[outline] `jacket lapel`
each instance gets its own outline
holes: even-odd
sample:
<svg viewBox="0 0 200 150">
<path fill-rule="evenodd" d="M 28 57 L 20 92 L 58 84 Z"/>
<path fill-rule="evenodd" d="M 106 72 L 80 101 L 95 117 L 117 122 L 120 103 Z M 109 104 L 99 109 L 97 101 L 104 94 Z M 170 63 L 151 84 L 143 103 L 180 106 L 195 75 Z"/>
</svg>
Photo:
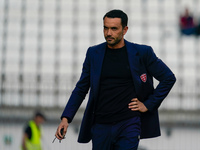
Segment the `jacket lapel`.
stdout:
<svg viewBox="0 0 200 150">
<path fill-rule="evenodd" d="M 106 49 L 106 43 L 103 43 L 101 46 L 96 49 L 95 48 L 94 61 L 93 59 L 94 63 L 94 66 L 93 70 L 94 68 L 93 76 L 94 74 L 93 79 L 93 85 L 95 89 L 94 88 L 94 93 L 95 99 L 96 99 L 98 95 L 99 87 L 100 80 L 102 67 L 104 57 Z"/>
<path fill-rule="evenodd" d="M 141 96 L 142 94 L 141 95 L 142 87 L 140 76 L 140 65 L 141 67 L 139 54 L 137 50 L 136 48 L 135 50 L 134 44 L 129 42 L 125 40 L 125 42 L 127 50 L 129 63 L 130 67 L 133 80 L 136 92 L 136 93 L 139 99 L 140 98 L 141 100 L 141 97 L 138 96 Z"/>
</svg>

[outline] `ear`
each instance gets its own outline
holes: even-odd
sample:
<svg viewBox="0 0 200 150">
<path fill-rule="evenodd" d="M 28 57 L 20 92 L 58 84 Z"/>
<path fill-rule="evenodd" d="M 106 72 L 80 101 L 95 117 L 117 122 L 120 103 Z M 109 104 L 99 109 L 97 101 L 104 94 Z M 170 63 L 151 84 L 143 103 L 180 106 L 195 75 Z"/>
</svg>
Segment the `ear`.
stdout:
<svg viewBox="0 0 200 150">
<path fill-rule="evenodd" d="M 128 26 L 125 26 L 123 29 L 123 35 L 125 35 L 128 29 Z"/>
</svg>

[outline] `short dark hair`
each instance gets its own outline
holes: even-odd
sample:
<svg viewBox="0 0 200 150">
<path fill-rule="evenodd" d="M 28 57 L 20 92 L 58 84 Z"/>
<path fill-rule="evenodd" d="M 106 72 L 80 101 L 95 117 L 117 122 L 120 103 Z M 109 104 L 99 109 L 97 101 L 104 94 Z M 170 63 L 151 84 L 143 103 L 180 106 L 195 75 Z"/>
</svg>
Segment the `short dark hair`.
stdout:
<svg viewBox="0 0 200 150">
<path fill-rule="evenodd" d="M 122 11 L 122 10 L 121 10 L 116 9 L 112 10 L 108 12 L 104 15 L 103 19 L 103 21 L 105 17 L 112 18 L 121 18 L 122 27 L 125 28 L 123 27 L 127 26 L 128 22 L 128 18 L 127 14 Z"/>
<path fill-rule="evenodd" d="M 36 111 L 34 116 L 37 117 L 41 117 L 45 120 L 46 120 L 46 116 L 41 112 L 40 111 Z"/>
</svg>

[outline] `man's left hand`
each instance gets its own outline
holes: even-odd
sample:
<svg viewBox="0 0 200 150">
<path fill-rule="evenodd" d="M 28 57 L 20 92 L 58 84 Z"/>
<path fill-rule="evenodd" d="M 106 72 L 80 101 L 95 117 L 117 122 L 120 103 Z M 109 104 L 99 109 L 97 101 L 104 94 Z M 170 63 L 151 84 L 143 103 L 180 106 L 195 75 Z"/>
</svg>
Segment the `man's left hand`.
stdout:
<svg viewBox="0 0 200 150">
<path fill-rule="evenodd" d="M 148 110 L 145 105 L 136 98 L 133 98 L 129 104 L 128 106 L 130 110 L 131 109 L 133 111 L 137 111 L 144 112 L 148 111 Z"/>
</svg>

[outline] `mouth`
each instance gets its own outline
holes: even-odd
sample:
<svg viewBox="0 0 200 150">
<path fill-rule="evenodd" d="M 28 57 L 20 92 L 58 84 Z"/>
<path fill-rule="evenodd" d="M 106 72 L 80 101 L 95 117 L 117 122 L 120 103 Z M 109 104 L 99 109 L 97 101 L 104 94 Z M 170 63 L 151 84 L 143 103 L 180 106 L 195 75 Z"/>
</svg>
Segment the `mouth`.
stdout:
<svg viewBox="0 0 200 150">
<path fill-rule="evenodd" d="M 106 40 L 109 41 L 113 40 L 115 38 L 110 37 L 106 37 Z"/>
</svg>

